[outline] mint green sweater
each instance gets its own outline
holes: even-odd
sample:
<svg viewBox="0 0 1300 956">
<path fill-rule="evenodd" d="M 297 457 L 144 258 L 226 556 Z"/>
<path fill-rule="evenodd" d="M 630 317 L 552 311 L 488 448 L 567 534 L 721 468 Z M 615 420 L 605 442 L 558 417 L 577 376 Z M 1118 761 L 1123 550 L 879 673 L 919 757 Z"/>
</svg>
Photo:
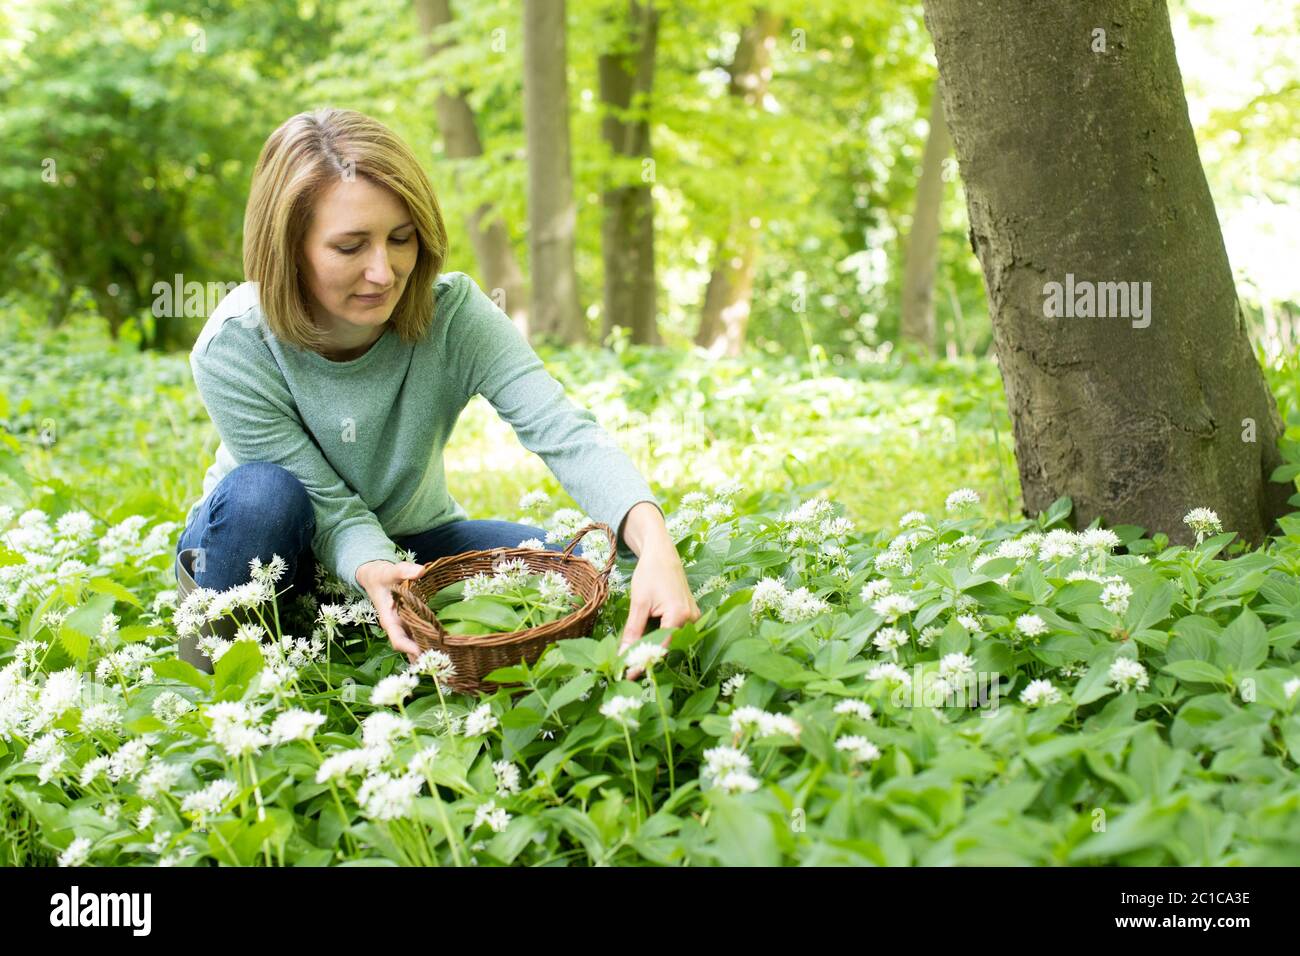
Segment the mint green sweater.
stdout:
<svg viewBox="0 0 1300 956">
<path fill-rule="evenodd" d="M 341 363 L 279 341 L 266 326 L 253 283 L 245 282 L 224 298 L 208 319 L 189 357 L 194 380 L 221 441 L 203 483 L 203 495 L 188 511 L 187 522 L 223 477 L 241 462 L 271 462 L 282 466 L 302 481 L 314 508 L 316 527 L 311 545 L 317 560 L 363 596 L 355 576 L 358 566 L 375 559 L 399 560 L 392 538 L 415 534 L 469 516 L 446 490 L 443 452 L 458 417 L 474 394 L 483 394 L 529 450 L 539 455 L 586 514 L 615 530 L 619 557 L 634 558 L 621 533 L 624 516 L 640 500 L 660 505 L 644 479 L 590 411 L 575 406 L 508 318 L 466 273 L 452 272 L 437 277 L 435 318 L 422 342 L 406 345 L 391 325 L 362 357 Z"/>
</svg>

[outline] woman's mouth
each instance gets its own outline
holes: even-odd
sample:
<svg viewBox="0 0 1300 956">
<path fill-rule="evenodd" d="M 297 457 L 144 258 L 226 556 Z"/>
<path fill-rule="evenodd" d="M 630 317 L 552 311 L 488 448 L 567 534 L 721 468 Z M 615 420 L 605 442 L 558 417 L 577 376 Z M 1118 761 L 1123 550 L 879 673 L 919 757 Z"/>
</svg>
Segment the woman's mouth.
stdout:
<svg viewBox="0 0 1300 956">
<path fill-rule="evenodd" d="M 376 305 L 385 301 L 389 293 L 385 293 L 370 295 L 356 295 L 355 297 L 365 304 Z"/>
</svg>

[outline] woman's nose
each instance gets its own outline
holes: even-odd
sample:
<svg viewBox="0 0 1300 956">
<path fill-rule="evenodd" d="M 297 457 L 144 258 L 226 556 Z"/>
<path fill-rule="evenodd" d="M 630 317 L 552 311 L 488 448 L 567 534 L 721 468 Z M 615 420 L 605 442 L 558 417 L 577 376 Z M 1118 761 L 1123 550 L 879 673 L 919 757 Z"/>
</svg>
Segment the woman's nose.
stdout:
<svg viewBox="0 0 1300 956">
<path fill-rule="evenodd" d="M 394 274 L 388 260 L 387 251 L 381 247 L 368 263 L 365 275 L 366 279 L 376 285 L 387 288 L 393 282 Z"/>
</svg>

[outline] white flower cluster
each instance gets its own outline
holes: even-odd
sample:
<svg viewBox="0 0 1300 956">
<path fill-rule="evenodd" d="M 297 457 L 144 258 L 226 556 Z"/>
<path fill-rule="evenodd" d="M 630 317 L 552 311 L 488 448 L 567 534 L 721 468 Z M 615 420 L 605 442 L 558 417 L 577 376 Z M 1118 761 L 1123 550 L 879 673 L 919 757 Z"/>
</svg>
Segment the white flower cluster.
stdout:
<svg viewBox="0 0 1300 956">
<path fill-rule="evenodd" d="M 733 735 L 740 735 L 749 730 L 753 730 L 755 737 L 761 738 L 782 734 L 789 736 L 797 740 L 801 731 L 800 725 L 787 714 L 769 713 L 758 707 L 752 706 L 743 706 L 732 711 L 729 718 L 730 729 Z"/>
<path fill-rule="evenodd" d="M 1197 543 L 1200 543 L 1205 535 L 1221 533 L 1223 529 L 1220 519 L 1216 512 L 1207 508 L 1199 507 L 1191 510 L 1185 515 L 1183 520 L 1197 535 Z"/>
<path fill-rule="evenodd" d="M 237 785 L 232 781 L 225 779 L 217 779 L 202 789 L 186 795 L 181 804 L 182 811 L 194 815 L 198 826 L 205 828 L 207 817 L 223 813 L 226 805 L 238 791 Z"/>
<path fill-rule="evenodd" d="M 498 726 L 498 720 L 492 712 L 489 704 L 483 703 L 465 717 L 464 734 L 467 737 L 482 736 Z"/>
<path fill-rule="evenodd" d="M 1127 692 L 1131 690 L 1144 690 L 1148 686 L 1149 676 L 1144 666 L 1137 661 L 1127 657 L 1118 657 L 1111 665 L 1108 672 L 1109 680 L 1119 692 Z"/>
<path fill-rule="evenodd" d="M 912 684 L 912 679 L 905 669 L 893 662 L 881 662 L 872 666 L 866 674 L 866 678 L 871 681 L 883 679 L 894 685 L 899 685 L 905 688 L 910 688 Z"/>
<path fill-rule="evenodd" d="M 639 726 L 639 722 L 634 715 L 639 711 L 643 703 L 640 697 L 625 695 L 618 695 L 607 700 L 600 705 L 599 712 L 605 717 L 625 727 L 634 729 Z"/>
<path fill-rule="evenodd" d="M 855 531 L 855 526 L 852 520 L 834 515 L 834 506 L 824 494 L 803 502 L 798 507 L 782 514 L 778 520 L 784 527 L 784 540 L 787 544 L 806 547 L 813 546 L 832 554 L 842 554 L 842 546 L 837 542 Z"/>
<path fill-rule="evenodd" d="M 362 747 L 333 753 L 321 763 L 315 778 L 317 783 L 336 782 L 352 775 L 377 774 L 394 755 L 394 741 L 414 734 L 414 723 L 403 716 L 387 711 L 375 711 L 366 717 L 362 723 Z"/>
<path fill-rule="evenodd" d="M 1133 592 L 1132 586 L 1122 581 L 1106 584 L 1101 595 L 1101 603 L 1109 611 L 1119 616 L 1125 615 Z"/>
<path fill-rule="evenodd" d="M 830 611 L 830 605 L 822 599 L 815 596 L 805 586 L 790 592 L 779 578 L 764 577 L 754 586 L 751 598 L 751 615 L 755 620 L 765 612 L 772 611 L 785 623 L 795 623 Z"/>
<path fill-rule="evenodd" d="M 978 493 L 968 488 L 960 488 L 949 494 L 945 501 L 945 509 L 950 513 L 958 513 L 978 506 L 980 501 Z"/>
<path fill-rule="evenodd" d="M 836 704 L 833 709 L 836 714 L 847 716 L 852 716 L 865 721 L 873 720 L 873 711 L 869 704 L 855 699 L 846 699 Z"/>
<path fill-rule="evenodd" d="M 15 519 L 14 508 L 2 506 L 0 515 L 0 544 L 17 553 L 23 561 L 0 566 L 0 618 L 18 619 L 19 608 L 28 603 L 37 604 L 58 585 L 94 576 L 97 571 L 128 565 L 134 569 L 152 557 L 170 550 L 177 523 L 168 521 L 156 524 L 142 539 L 141 532 L 148 519 L 141 516 L 131 516 L 111 528 L 96 541 L 94 537 L 94 519 L 84 511 L 66 512 L 51 527 L 49 514 L 40 509 L 28 509 Z M 86 552 L 93 548 L 98 552 L 93 558 Z M 86 560 L 71 556 L 79 552 Z"/>
<path fill-rule="evenodd" d="M 1020 699 L 1027 707 L 1039 707 L 1060 702 L 1062 698 L 1061 691 L 1048 680 L 1044 679 L 1039 679 L 1029 682 L 1020 695 Z"/>
<path fill-rule="evenodd" d="M 644 672 L 648 675 L 650 668 L 661 661 L 666 657 L 667 652 L 661 644 L 651 640 L 642 640 L 630 646 L 627 650 L 625 656 L 625 661 L 628 671 L 635 670 Z"/>
<path fill-rule="evenodd" d="M 396 775 L 381 771 L 365 777 L 358 791 L 357 799 L 365 816 L 370 819 L 382 821 L 405 818 L 412 815 L 415 800 L 424 784 L 424 779 L 416 773 Z"/>
<path fill-rule="evenodd" d="M 742 687 L 746 679 L 746 673 L 736 673 L 723 682 L 720 692 L 722 697 L 731 697 Z"/>
<path fill-rule="evenodd" d="M 708 494 L 696 491 L 685 494 L 681 500 L 680 507 L 671 514 L 667 523 L 669 533 L 675 540 L 690 531 L 696 521 L 701 519 L 710 524 L 715 524 L 731 517 L 736 513 L 731 500 L 739 487 L 729 485 L 715 491 L 712 497 Z"/>
<path fill-rule="evenodd" d="M 1093 528 L 1077 533 L 1064 529 L 1055 529 L 1046 533 L 1030 532 L 1000 541 L 992 552 L 978 555 L 972 563 L 972 568 L 978 570 L 982 565 L 995 558 L 1010 558 L 1021 563 L 1036 556 L 1042 562 L 1053 562 L 1072 557 L 1089 558 L 1098 555 L 1107 554 L 1121 543 L 1117 535 L 1109 529 Z M 1076 575 L 1089 577 L 1090 573 L 1086 571 L 1076 571 L 1071 574 Z"/>
<path fill-rule="evenodd" d="M 893 627 L 883 627 L 873 636 L 873 645 L 883 653 L 889 653 L 893 660 L 897 660 L 897 651 L 907 645 L 910 640 L 910 636 L 906 631 Z"/>
<path fill-rule="evenodd" d="M 539 573 L 530 571 L 528 564 L 521 558 L 496 561 L 491 576 L 481 571 L 465 580 L 462 592 L 463 598 L 467 600 L 483 595 L 502 595 L 527 586 L 535 580 L 541 601 L 546 602 L 557 602 L 572 597 L 574 593 L 572 586 L 564 575 L 552 570 Z"/>
<path fill-rule="evenodd" d="M 403 701 L 413 693 L 419 681 L 419 675 L 409 670 L 382 678 L 371 690 L 370 703 L 375 706 L 400 706 Z"/>
<path fill-rule="evenodd" d="M 550 499 L 549 495 L 545 492 L 538 490 L 524 493 L 517 504 L 520 511 L 527 512 L 537 510 L 549 503 Z"/>
<path fill-rule="evenodd" d="M 917 604 L 909 595 L 903 594 L 889 593 L 878 598 L 872 605 L 872 610 L 892 625 L 901 616 L 917 610 Z"/>
<path fill-rule="evenodd" d="M 865 737 L 860 735 L 845 735 L 837 739 L 834 745 L 836 749 L 844 752 L 852 764 L 863 763 L 870 763 L 878 759 L 881 755 L 880 749 Z"/>
<path fill-rule="evenodd" d="M 1016 630 L 1021 636 L 1029 638 L 1036 638 L 1047 632 L 1048 627 L 1041 617 L 1035 614 L 1030 613 L 1018 616 L 1015 623 Z"/>
<path fill-rule="evenodd" d="M 445 683 L 455 676 L 456 670 L 451 657 L 444 652 L 435 649 L 431 649 L 422 653 L 411 667 L 411 671 L 431 677 L 437 682 Z"/>
<path fill-rule="evenodd" d="M 189 593 L 174 614 L 172 624 L 178 635 L 183 636 L 197 634 L 206 623 L 216 620 L 236 609 L 258 609 L 274 598 L 274 587 L 262 580 L 252 580 L 223 591 L 218 591 L 200 586 Z M 215 644 L 213 649 L 228 650 L 228 642 L 225 648 Z"/>
<path fill-rule="evenodd" d="M 749 757 L 739 749 L 726 745 L 720 745 L 703 751 L 704 763 L 702 769 L 702 774 L 706 780 L 710 781 L 712 786 L 728 793 L 752 792 L 758 788 L 761 782 L 751 774 L 751 762 Z"/>
<path fill-rule="evenodd" d="M 567 545 L 576 534 L 584 527 L 592 522 L 590 518 L 580 511 L 570 508 L 560 508 L 553 514 L 546 534 L 545 543 L 559 543 Z"/>
<path fill-rule="evenodd" d="M 500 832 L 505 829 L 512 817 L 505 809 L 496 806 L 495 800 L 491 799 L 476 808 L 474 820 L 471 829 L 476 829 L 485 824 L 494 832 Z"/>
<path fill-rule="evenodd" d="M 492 763 L 492 769 L 496 778 L 496 789 L 499 796 L 506 797 L 520 792 L 520 772 L 518 766 L 507 760 L 497 760 Z"/>
</svg>

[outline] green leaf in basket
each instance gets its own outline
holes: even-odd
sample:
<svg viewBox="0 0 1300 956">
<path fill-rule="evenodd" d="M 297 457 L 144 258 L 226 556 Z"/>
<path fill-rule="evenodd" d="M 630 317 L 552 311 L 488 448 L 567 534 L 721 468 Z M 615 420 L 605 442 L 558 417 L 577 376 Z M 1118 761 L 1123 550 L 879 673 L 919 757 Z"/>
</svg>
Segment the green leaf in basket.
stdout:
<svg viewBox="0 0 1300 956">
<path fill-rule="evenodd" d="M 470 621 L 485 625 L 497 631 L 507 632 L 519 629 L 521 619 L 519 613 L 489 596 L 480 596 L 464 601 L 459 601 L 448 605 L 438 612 L 438 619 L 446 625 L 451 622 L 460 621 Z"/>
<path fill-rule="evenodd" d="M 486 625 L 473 621 L 455 621 L 444 625 L 445 631 L 451 635 L 483 635 L 497 633 L 494 629 Z"/>
<path fill-rule="evenodd" d="M 465 581 L 461 580 L 441 589 L 430 598 L 428 602 L 431 609 L 438 611 L 449 604 L 462 599 Z"/>
</svg>

